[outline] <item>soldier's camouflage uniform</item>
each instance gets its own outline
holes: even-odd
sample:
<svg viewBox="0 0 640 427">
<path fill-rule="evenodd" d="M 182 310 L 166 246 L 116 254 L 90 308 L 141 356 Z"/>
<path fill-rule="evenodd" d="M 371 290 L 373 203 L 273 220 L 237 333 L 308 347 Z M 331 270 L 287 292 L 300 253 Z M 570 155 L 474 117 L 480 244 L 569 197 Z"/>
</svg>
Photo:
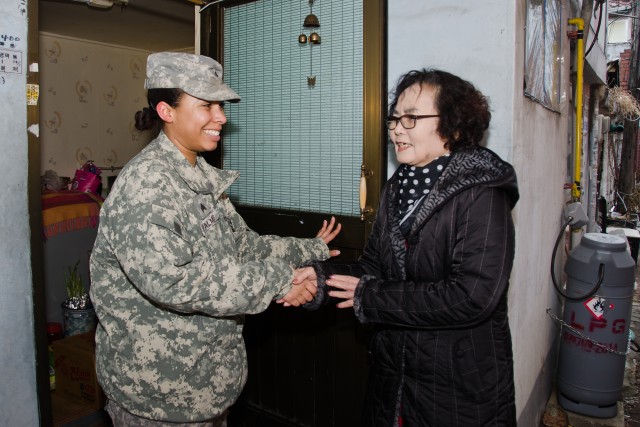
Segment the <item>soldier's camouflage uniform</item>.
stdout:
<svg viewBox="0 0 640 427">
<path fill-rule="evenodd" d="M 260 312 L 266 309 L 272 300 L 282 296 L 291 288 L 292 267 L 308 259 L 327 259 L 330 253 L 321 238 L 303 239 L 260 236 L 248 228 L 223 193 L 238 176 L 238 172 L 215 169 L 199 158 L 196 167 L 191 166 L 163 132 L 123 169 L 101 211 L 98 235 L 91 258 L 91 296 L 99 319 L 96 360 L 98 379 L 108 398 L 135 415 L 152 419 L 180 422 L 210 419 L 220 414 L 236 400 L 246 380 L 246 355 L 242 336 L 243 314 Z"/>
</svg>

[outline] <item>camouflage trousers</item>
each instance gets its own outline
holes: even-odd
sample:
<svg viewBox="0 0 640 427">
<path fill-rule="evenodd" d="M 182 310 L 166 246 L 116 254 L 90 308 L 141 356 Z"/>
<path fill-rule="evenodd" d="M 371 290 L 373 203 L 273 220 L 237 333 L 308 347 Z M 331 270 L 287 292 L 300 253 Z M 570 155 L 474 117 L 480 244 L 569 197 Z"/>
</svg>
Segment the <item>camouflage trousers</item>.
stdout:
<svg viewBox="0 0 640 427">
<path fill-rule="evenodd" d="M 111 401 L 108 401 L 105 408 L 111 418 L 114 427 L 227 427 L 226 417 L 226 413 L 221 416 L 211 420 L 202 422 L 177 423 L 152 420 L 136 416 L 127 411 L 118 405 Z"/>
</svg>

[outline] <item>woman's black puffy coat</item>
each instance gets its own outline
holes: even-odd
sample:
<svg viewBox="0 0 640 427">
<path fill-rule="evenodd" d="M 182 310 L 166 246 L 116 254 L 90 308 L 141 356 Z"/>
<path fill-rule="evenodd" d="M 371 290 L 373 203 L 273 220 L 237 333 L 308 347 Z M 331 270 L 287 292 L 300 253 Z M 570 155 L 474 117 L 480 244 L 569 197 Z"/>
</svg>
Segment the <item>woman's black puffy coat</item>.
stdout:
<svg viewBox="0 0 640 427">
<path fill-rule="evenodd" d="M 507 312 L 507 292 L 514 254 L 514 230 L 511 211 L 519 197 L 514 169 L 488 149 L 477 148 L 455 153 L 422 206 L 406 240 L 400 233 L 395 207 L 397 177 L 392 177 L 385 187 L 374 225 L 363 255 L 356 264 L 313 263 L 319 278 L 319 296 L 313 304 L 321 305 L 326 289 L 323 280 L 331 274 L 348 274 L 361 278 L 354 299 L 354 310 L 360 322 L 374 324 L 375 333 L 370 348 L 371 364 L 363 425 L 373 427 L 396 426 L 401 414 L 404 427 L 427 426 L 515 426 L 512 348 Z"/>
</svg>

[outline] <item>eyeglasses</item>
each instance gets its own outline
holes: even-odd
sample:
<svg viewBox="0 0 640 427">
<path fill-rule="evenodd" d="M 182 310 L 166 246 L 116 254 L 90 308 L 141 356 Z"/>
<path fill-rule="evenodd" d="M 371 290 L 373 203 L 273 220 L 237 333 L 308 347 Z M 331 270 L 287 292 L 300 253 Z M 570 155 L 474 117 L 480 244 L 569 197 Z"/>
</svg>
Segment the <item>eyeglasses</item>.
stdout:
<svg viewBox="0 0 640 427">
<path fill-rule="evenodd" d="M 392 116 L 388 117 L 386 121 L 386 125 L 389 130 L 392 130 L 396 128 L 399 121 L 401 123 L 404 129 L 411 129 L 415 127 L 418 119 L 438 117 L 441 115 L 416 115 L 406 114 L 399 117 Z"/>
</svg>

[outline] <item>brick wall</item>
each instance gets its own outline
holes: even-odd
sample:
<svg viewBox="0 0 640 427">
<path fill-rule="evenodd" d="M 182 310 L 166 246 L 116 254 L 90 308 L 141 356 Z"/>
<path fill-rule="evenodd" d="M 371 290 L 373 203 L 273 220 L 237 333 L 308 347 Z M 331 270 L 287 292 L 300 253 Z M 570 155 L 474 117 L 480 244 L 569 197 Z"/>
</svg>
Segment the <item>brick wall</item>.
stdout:
<svg viewBox="0 0 640 427">
<path fill-rule="evenodd" d="M 627 49 L 620 54 L 619 65 L 619 83 L 620 87 L 624 89 L 628 89 L 629 75 L 629 68 L 631 57 L 631 50 Z"/>
</svg>

